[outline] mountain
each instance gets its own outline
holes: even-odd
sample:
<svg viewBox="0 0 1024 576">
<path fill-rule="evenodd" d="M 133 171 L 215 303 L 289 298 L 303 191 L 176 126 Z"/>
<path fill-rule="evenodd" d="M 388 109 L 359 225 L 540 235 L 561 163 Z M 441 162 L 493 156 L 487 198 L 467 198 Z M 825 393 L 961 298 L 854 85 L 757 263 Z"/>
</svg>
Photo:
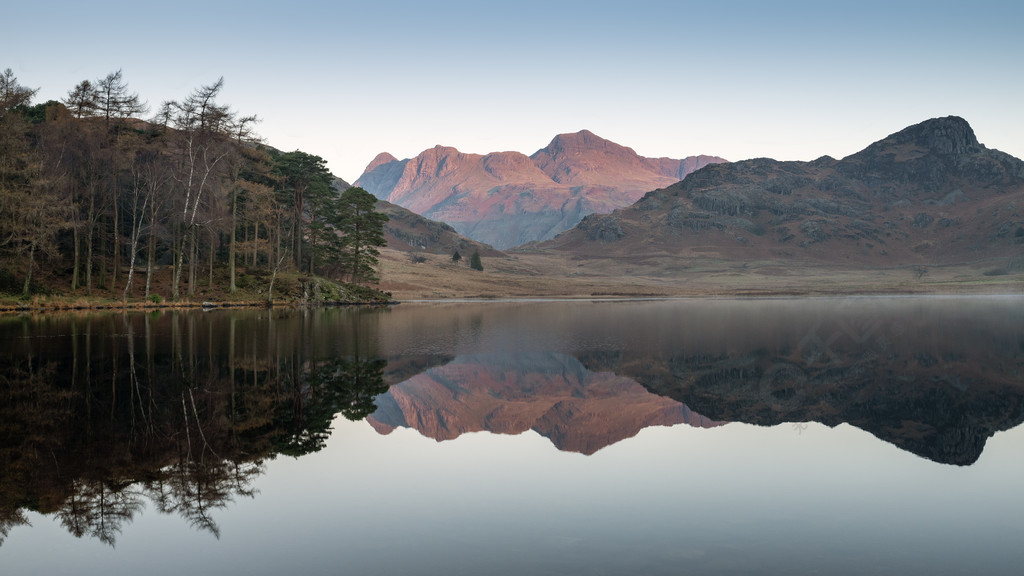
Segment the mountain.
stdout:
<svg viewBox="0 0 1024 576">
<path fill-rule="evenodd" d="M 455 148 L 439 146 L 426 150 L 413 159 L 398 160 L 388 153 L 378 154 L 355 183 L 381 199 L 404 207 L 428 218 L 448 223 L 461 234 L 501 249 L 548 238 L 573 226 L 588 214 L 606 212 L 632 204 L 645 192 L 678 181 L 697 168 L 725 160 L 712 156 L 695 156 L 680 160 L 665 158 L 644 158 L 631 149 L 601 138 L 586 130 L 577 133 L 557 135 L 548 146 L 529 156 L 516 152 L 497 152 L 484 155 L 462 153 Z"/>
<path fill-rule="evenodd" d="M 574 358 L 558 353 L 528 353 L 524 354 L 481 354 L 457 357 L 443 366 L 435 366 L 403 382 L 391 386 L 388 392 L 374 399 L 378 408 L 367 420 L 380 433 L 387 434 L 399 427 L 411 427 L 436 441 L 451 440 L 467 432 L 486 431 L 503 434 L 519 434 L 531 429 L 549 439 L 560 450 L 591 454 L 606 446 L 633 436 L 647 426 L 668 426 L 684 423 L 705 428 L 718 425 L 671 399 L 648 392 L 634 381 L 606 372 L 597 373 L 587 370 Z"/>
<path fill-rule="evenodd" d="M 893 266 L 910 264 L 971 262 L 986 258 L 1005 258 L 1008 267 L 1023 267 L 1020 256 L 1024 240 L 1024 161 L 980 144 L 967 121 L 953 116 L 928 120 L 891 135 L 840 161 L 826 156 L 810 162 L 785 162 L 762 158 L 703 167 L 672 186 L 650 192 L 633 205 L 610 214 L 587 216 L 573 229 L 533 248 L 571 253 L 576 258 L 668 258 L 677 263 L 686 257 L 750 261 L 781 259 L 859 265 Z"/>
</svg>

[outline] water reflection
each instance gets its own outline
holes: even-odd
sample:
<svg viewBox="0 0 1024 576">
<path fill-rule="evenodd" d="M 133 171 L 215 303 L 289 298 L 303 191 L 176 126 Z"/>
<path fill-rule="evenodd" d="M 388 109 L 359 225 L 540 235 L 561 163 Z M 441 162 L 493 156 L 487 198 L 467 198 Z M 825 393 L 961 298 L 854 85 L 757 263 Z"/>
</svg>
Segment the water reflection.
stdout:
<svg viewBox="0 0 1024 576">
<path fill-rule="evenodd" d="M 903 450 L 943 464 L 975 463 L 991 435 L 1024 422 L 1024 307 L 1020 298 L 822 300 L 405 304 L 391 309 L 13 317 L 0 320 L 0 543 L 34 511 L 55 517 L 68 532 L 111 544 L 149 505 L 214 536 L 230 502 L 255 496 L 258 480 L 276 455 L 301 456 L 326 447 L 336 414 L 352 420 L 366 419 L 381 434 L 406 426 L 440 442 L 481 430 L 505 435 L 534 430 L 560 449 L 589 455 L 637 434 L 645 427 L 681 424 L 714 428 L 724 422 L 852 424 Z M 703 438 L 728 436 L 728 430 L 716 429 Z"/>
<path fill-rule="evenodd" d="M 112 546 L 148 501 L 161 513 L 178 515 L 191 526 L 220 537 L 215 514 L 236 498 L 254 496 L 254 479 L 264 471 L 264 462 L 279 454 L 298 456 L 323 449 L 335 414 L 359 420 L 374 410 L 373 398 L 386 390 L 383 359 L 375 357 L 366 331 L 372 322 L 325 325 L 317 315 L 276 313 L 205 316 L 196 314 L 96 315 L 13 319 L 3 323 L 2 341 L 11 345 L 0 358 L 0 545 L 14 527 L 27 524 L 25 509 L 53 515 L 76 537 L 90 536 Z"/>
<path fill-rule="evenodd" d="M 532 429 L 548 439 L 560 450 L 590 454 L 633 435 L 650 426 L 669 426 L 684 423 L 700 427 L 720 425 L 694 412 L 681 403 L 649 392 L 633 380 L 607 372 L 591 372 L 571 356 L 553 352 L 496 353 L 463 355 L 442 366 L 431 368 L 391 388 L 377 399 L 377 409 L 368 420 L 379 433 L 388 434 L 398 427 L 411 427 L 436 441 L 450 440 L 469 432 L 484 431 L 501 434 L 519 434 Z"/>
<path fill-rule="evenodd" d="M 669 337 L 642 347 L 633 346 L 616 355 L 601 354 L 580 358 L 590 368 L 611 370 L 634 379 L 651 391 L 677 400 L 710 418 L 769 426 L 787 422 L 818 422 L 831 426 L 850 423 L 901 449 L 940 463 L 962 465 L 975 463 L 991 435 L 1024 423 L 1024 318 L 1020 307 L 997 300 L 941 300 L 935 301 L 867 300 L 830 301 L 810 315 L 800 302 L 780 302 L 772 306 L 760 306 L 751 318 L 722 325 L 707 322 L 699 340 L 680 342 Z M 699 314 L 686 320 L 701 322 Z"/>
<path fill-rule="evenodd" d="M 473 306 L 441 304 L 401 310 L 403 326 L 437 326 L 430 338 L 414 329 L 387 332 L 390 351 L 442 349 L 458 356 L 398 385 L 381 397 L 370 421 L 381 433 L 408 426 L 435 440 L 448 440 L 470 431 L 518 433 L 532 428 L 550 439 L 559 448 L 588 454 L 651 426 L 685 422 L 701 426 L 717 422 L 742 422 L 763 425 L 816 422 L 832 426 L 847 422 L 911 453 L 942 463 L 964 465 L 976 462 L 991 435 L 1024 423 L 1024 309 L 1019 298 L 814 299 L 810 300 L 551 303 L 497 303 Z"/>
</svg>

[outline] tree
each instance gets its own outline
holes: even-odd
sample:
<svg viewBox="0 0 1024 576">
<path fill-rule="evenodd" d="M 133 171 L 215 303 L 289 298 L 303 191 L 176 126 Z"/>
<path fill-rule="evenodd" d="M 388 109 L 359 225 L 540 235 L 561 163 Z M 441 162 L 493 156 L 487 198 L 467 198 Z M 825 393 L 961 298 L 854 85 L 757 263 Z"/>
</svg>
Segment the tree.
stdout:
<svg viewBox="0 0 1024 576">
<path fill-rule="evenodd" d="M 329 205 L 336 193 L 331 186 L 331 176 L 326 167 L 326 161 L 320 157 L 297 150 L 293 152 L 281 154 L 277 161 L 277 171 L 282 180 L 282 203 L 290 208 L 290 221 L 288 231 L 290 249 L 295 269 L 301 271 L 303 262 L 302 242 L 308 237 L 312 253 L 310 258 L 311 274 L 315 263 L 317 246 L 328 240 L 325 221 L 330 215 L 331 208 Z M 309 221 L 307 225 L 307 210 Z"/>
<path fill-rule="evenodd" d="M 30 89 L 19 84 L 11 69 L 7 68 L 4 72 L 0 73 L 0 115 L 19 106 L 28 105 L 32 98 L 39 89 Z"/>
<path fill-rule="evenodd" d="M 164 164 L 157 153 L 151 149 L 142 149 L 137 152 L 130 165 L 131 182 L 130 203 L 131 230 L 129 238 L 129 265 L 127 278 L 122 297 L 125 302 L 132 290 L 136 259 L 138 255 L 140 238 L 144 229 L 155 225 L 156 210 L 155 206 L 158 202 L 158 196 L 170 179 L 169 167 Z M 151 250 L 147 262 L 147 294 L 151 282 L 152 264 Z M 151 216 L 147 224 L 147 215 Z"/>
<path fill-rule="evenodd" d="M 234 136 L 236 145 L 241 153 L 236 155 L 231 172 L 231 198 L 230 203 L 231 219 L 229 249 L 229 269 L 230 275 L 229 290 L 232 294 L 236 292 L 236 275 L 238 215 L 238 209 L 240 198 L 240 193 L 243 189 L 243 174 L 242 167 L 251 163 L 252 159 L 246 152 L 243 143 L 251 142 L 256 139 L 250 125 L 257 123 L 259 120 L 254 114 L 240 119 L 237 124 Z"/>
<path fill-rule="evenodd" d="M 94 116 L 98 107 L 98 93 L 96 87 L 88 80 L 84 80 L 69 91 L 67 97 L 61 101 L 72 113 L 76 118 L 84 118 Z"/>
<path fill-rule="evenodd" d="M 91 92 L 85 82 L 80 83 L 76 89 L 71 92 L 68 99 L 77 98 L 71 102 L 84 111 L 89 108 L 95 110 L 98 116 L 104 119 L 103 125 L 106 130 L 108 139 L 105 158 L 108 170 L 107 177 L 108 192 L 106 198 L 112 211 L 110 218 L 113 272 L 109 282 L 109 287 L 113 287 L 117 282 L 122 258 L 120 225 L 121 217 L 119 212 L 121 205 L 119 175 L 124 166 L 124 160 L 134 153 L 130 150 L 122 150 L 122 144 L 133 143 L 130 137 L 127 141 L 122 138 L 127 120 L 142 114 L 148 110 L 147 104 L 141 100 L 137 93 L 131 93 L 121 71 L 117 70 L 98 80 Z M 105 267 L 101 260 L 101 276 Z"/>
<path fill-rule="evenodd" d="M 112 121 L 121 121 L 145 113 L 148 109 L 147 104 L 141 100 L 137 93 L 130 93 L 122 75 L 120 68 L 98 81 L 92 96 L 93 105 L 98 114 L 104 117 L 105 124 L 109 127 Z M 82 84 L 89 84 L 85 81 L 79 85 L 73 93 L 80 88 L 85 89 Z M 82 97 L 87 97 L 89 93 L 85 93 Z"/>
<path fill-rule="evenodd" d="M 208 200 L 203 196 L 209 194 L 216 185 L 225 166 L 222 161 L 232 150 L 230 136 L 234 115 L 227 106 L 216 104 L 214 100 L 224 84 L 221 77 L 216 83 L 198 88 L 181 102 L 172 101 L 164 103 L 161 115 L 174 125 L 180 167 L 174 178 L 183 201 L 181 207 L 180 234 L 172 284 L 172 299 L 178 299 L 185 252 L 189 252 L 189 293 L 194 294 L 198 255 L 196 233 L 198 209 Z"/>
<path fill-rule="evenodd" d="M 474 250 L 474 252 L 471 256 L 470 263 L 470 268 L 475 270 L 482 271 L 484 270 L 482 263 L 481 258 L 478 251 Z"/>
<path fill-rule="evenodd" d="M 37 178 L 35 185 L 19 199 L 17 207 L 14 232 L 16 250 L 26 255 L 27 265 L 22 296 L 26 298 L 30 295 L 32 277 L 38 253 L 49 257 L 56 256 L 58 252 L 56 238 L 59 232 L 68 228 L 67 205 L 57 193 L 55 178 Z"/>
<path fill-rule="evenodd" d="M 63 168 L 58 160 L 50 161 L 46 153 L 46 139 L 37 138 L 34 147 L 30 136 L 31 128 L 20 114 L 11 110 L 16 107 L 27 107 L 35 91 L 20 86 L 8 68 L 0 77 L 0 248 L 5 248 L 24 258 L 26 269 L 22 296 L 27 297 L 30 293 L 37 254 L 56 255 L 58 251 L 56 241 L 57 233 L 67 228 L 66 203 L 58 194 L 63 175 Z"/>
<path fill-rule="evenodd" d="M 457 263 L 461 261 L 462 257 L 458 250 L 455 250 L 451 258 L 453 263 Z"/>
<path fill-rule="evenodd" d="M 384 225 L 388 220 L 388 216 L 375 210 L 376 198 L 362 188 L 352 187 L 341 193 L 337 226 L 342 235 L 339 261 L 345 274 L 352 284 L 379 283 L 375 268 L 378 264 L 379 248 L 386 244 L 384 236 Z"/>
</svg>

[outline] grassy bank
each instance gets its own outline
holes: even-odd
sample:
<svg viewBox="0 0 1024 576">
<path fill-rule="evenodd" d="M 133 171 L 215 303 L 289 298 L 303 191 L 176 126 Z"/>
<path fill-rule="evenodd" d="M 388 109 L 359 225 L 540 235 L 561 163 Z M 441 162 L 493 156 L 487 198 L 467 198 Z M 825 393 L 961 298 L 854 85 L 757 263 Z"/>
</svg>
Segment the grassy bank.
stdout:
<svg viewBox="0 0 1024 576">
<path fill-rule="evenodd" d="M 215 282 L 205 287 L 197 286 L 192 295 L 188 295 L 187 287 L 181 291 L 185 294 L 175 301 L 161 295 L 169 293 L 170 277 L 168 272 L 155 275 L 148 299 L 144 294 L 144 286 L 125 299 L 123 289 L 94 289 L 91 295 L 85 294 L 85 289 L 61 291 L 58 286 L 44 284 L 33 288 L 35 293 L 28 298 L 7 294 L 0 295 L 0 312 L 100 310 L 208 309 L 215 308 L 253 308 L 344 305 L 381 305 L 395 302 L 391 295 L 375 288 L 335 282 L 324 278 L 292 273 L 283 273 L 272 279 L 269 275 L 239 275 L 236 292 L 214 288 L 227 283 Z"/>
</svg>

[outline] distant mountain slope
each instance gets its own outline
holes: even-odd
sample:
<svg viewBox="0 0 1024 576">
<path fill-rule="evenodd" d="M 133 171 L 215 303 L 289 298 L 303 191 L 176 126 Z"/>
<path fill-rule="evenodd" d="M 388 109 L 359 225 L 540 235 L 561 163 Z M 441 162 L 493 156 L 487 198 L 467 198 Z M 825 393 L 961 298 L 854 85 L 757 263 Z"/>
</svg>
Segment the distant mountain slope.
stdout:
<svg viewBox="0 0 1024 576">
<path fill-rule="evenodd" d="M 390 218 L 384 227 L 386 246 L 400 252 L 417 252 L 452 255 L 456 250 L 467 257 L 477 250 L 482 256 L 494 256 L 503 254 L 490 246 L 473 240 L 459 234 L 449 225 L 428 219 L 406 209 L 388 202 L 379 200 L 376 204 L 376 209 Z M 340 193 L 353 185 L 335 176 L 331 185 Z"/>
<path fill-rule="evenodd" d="M 459 234 L 449 225 L 428 219 L 399 206 L 383 201 L 377 201 L 376 210 L 388 215 L 389 219 L 385 226 L 385 237 L 388 248 L 404 252 L 419 252 L 450 255 L 457 251 L 467 258 L 476 250 L 483 256 L 493 256 L 502 254 L 490 246 L 473 240 Z"/>
<path fill-rule="evenodd" d="M 637 259 L 657 255 L 673 257 L 693 256 L 748 261 L 778 258 L 846 264 L 893 265 L 966 262 L 1005 256 L 1018 267 L 1024 250 L 1024 161 L 980 145 L 967 121 L 955 116 L 929 120 L 902 130 L 840 161 L 826 156 L 811 162 L 782 162 L 764 158 L 706 166 L 675 185 L 649 193 L 633 205 L 609 215 L 589 215 L 577 227 L 535 248 L 568 252 L 581 257 Z"/>
<path fill-rule="evenodd" d="M 501 249 L 548 238 L 575 225 L 586 215 L 597 212 L 607 213 L 635 202 L 644 192 L 676 182 L 695 169 L 724 159 L 711 156 L 694 156 L 682 160 L 640 157 L 633 150 L 603 139 L 587 131 L 556 136 L 549 145 L 529 157 L 517 152 L 497 152 L 485 155 L 461 153 L 454 148 L 440 146 L 424 151 L 414 159 L 399 160 L 386 153 L 379 154 L 355 183 L 381 199 L 402 206 L 431 219 L 449 223 L 460 233 Z"/>
</svg>

